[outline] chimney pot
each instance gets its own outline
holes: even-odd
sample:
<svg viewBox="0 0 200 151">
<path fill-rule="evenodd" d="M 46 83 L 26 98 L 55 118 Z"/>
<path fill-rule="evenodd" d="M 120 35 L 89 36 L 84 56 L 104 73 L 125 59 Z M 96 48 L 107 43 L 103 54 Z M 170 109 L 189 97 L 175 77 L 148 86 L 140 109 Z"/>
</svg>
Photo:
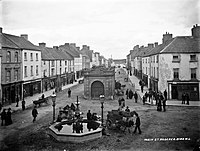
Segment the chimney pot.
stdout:
<svg viewBox="0 0 200 151">
<path fill-rule="evenodd" d="M 53 46 L 54 49 L 58 50 L 58 46 Z"/>
<path fill-rule="evenodd" d="M 69 43 L 65 43 L 66 46 L 69 46 Z"/>
<path fill-rule="evenodd" d="M 46 43 L 42 42 L 43 43 L 39 43 L 39 46 L 44 47 L 46 46 Z"/>
<path fill-rule="evenodd" d="M 79 50 L 80 50 L 80 47 L 75 47 Z"/>
</svg>

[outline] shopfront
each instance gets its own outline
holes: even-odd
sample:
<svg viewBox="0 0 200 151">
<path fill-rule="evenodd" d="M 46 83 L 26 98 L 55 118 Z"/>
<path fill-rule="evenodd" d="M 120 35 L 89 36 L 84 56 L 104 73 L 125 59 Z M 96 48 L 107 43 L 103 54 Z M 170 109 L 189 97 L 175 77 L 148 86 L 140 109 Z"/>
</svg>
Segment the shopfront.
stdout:
<svg viewBox="0 0 200 151">
<path fill-rule="evenodd" d="M 35 95 L 33 94 L 41 93 L 41 80 L 37 80 L 39 81 L 34 81 L 24 82 L 23 86 L 24 92 L 24 97 L 31 96 Z"/>
</svg>

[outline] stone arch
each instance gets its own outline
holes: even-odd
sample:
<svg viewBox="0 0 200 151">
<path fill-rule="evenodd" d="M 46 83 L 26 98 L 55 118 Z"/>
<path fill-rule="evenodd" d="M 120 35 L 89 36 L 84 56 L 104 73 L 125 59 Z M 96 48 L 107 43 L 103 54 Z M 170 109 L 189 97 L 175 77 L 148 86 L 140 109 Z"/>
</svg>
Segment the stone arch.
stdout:
<svg viewBox="0 0 200 151">
<path fill-rule="evenodd" d="M 100 81 L 94 81 L 91 85 L 91 98 L 94 99 L 99 99 L 100 94 L 101 95 L 105 95 L 104 92 L 104 84 Z"/>
</svg>

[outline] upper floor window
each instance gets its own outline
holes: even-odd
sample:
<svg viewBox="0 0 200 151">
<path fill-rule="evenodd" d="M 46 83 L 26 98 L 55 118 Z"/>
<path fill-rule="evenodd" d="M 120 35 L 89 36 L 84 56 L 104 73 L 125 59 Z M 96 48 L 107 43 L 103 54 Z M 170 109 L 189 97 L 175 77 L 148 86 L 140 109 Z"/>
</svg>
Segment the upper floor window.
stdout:
<svg viewBox="0 0 200 151">
<path fill-rule="evenodd" d="M 55 66 L 55 62 L 53 60 L 51 64 L 52 64 L 52 68 L 53 67 Z"/>
<path fill-rule="evenodd" d="M 6 82 L 11 82 L 11 71 L 10 70 L 6 70 Z"/>
<path fill-rule="evenodd" d="M 173 71 L 173 75 L 174 79 L 179 79 L 179 68 L 174 68 Z"/>
<path fill-rule="evenodd" d="M 30 58 L 32 62 L 33 60 L 33 53 L 30 53 Z"/>
<path fill-rule="evenodd" d="M 33 76 L 33 66 L 31 66 L 31 76 Z"/>
<path fill-rule="evenodd" d="M 9 62 L 11 62 L 11 52 L 9 51 L 7 51 L 6 61 Z"/>
<path fill-rule="evenodd" d="M 38 53 L 36 53 L 36 61 L 38 61 Z"/>
<path fill-rule="evenodd" d="M 67 65 L 67 61 L 65 61 L 65 67 Z"/>
<path fill-rule="evenodd" d="M 27 61 L 27 53 L 25 51 L 24 56 L 24 61 Z"/>
<path fill-rule="evenodd" d="M 197 61 L 196 55 L 190 55 L 190 61 Z"/>
<path fill-rule="evenodd" d="M 173 55 L 173 59 L 172 62 L 180 62 L 180 56 L 178 55 Z"/>
<path fill-rule="evenodd" d="M 53 77 L 55 69 L 53 67 L 51 70 L 51 74 Z"/>
<path fill-rule="evenodd" d="M 46 64 L 45 60 L 44 62 L 44 66 Z"/>
<path fill-rule="evenodd" d="M 156 63 L 158 63 L 159 57 L 159 55 L 157 55 L 156 58 Z"/>
<path fill-rule="evenodd" d="M 196 79 L 196 68 L 191 68 L 191 79 Z"/>
<path fill-rule="evenodd" d="M 18 52 L 15 52 L 15 59 L 14 57 L 15 62 L 18 62 Z"/>
<path fill-rule="evenodd" d="M 18 79 L 19 74 L 18 76 L 19 73 L 18 70 L 15 70 L 14 73 L 14 80 L 17 81 Z"/>
<path fill-rule="evenodd" d="M 60 75 L 62 72 L 62 68 L 60 68 Z"/>
<path fill-rule="evenodd" d="M 40 74 L 38 72 L 38 65 L 36 65 L 36 75 Z"/>
<path fill-rule="evenodd" d="M 43 70 L 43 76 L 46 77 L 46 74 L 47 70 L 45 70 L 47 69 Z"/>
<path fill-rule="evenodd" d="M 67 68 L 65 66 L 65 73 L 67 73 Z"/>
<path fill-rule="evenodd" d="M 60 66 L 62 66 L 62 61 L 60 59 Z"/>
<path fill-rule="evenodd" d="M 27 77 L 27 66 L 24 66 L 24 77 Z"/>
</svg>

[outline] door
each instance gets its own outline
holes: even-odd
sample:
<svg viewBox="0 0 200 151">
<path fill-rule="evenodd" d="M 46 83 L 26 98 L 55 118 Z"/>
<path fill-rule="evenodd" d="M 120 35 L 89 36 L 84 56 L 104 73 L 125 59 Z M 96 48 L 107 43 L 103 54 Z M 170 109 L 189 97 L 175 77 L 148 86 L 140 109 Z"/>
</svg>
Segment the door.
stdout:
<svg viewBox="0 0 200 151">
<path fill-rule="evenodd" d="M 104 95 L 104 87 L 103 83 L 99 81 L 96 81 L 92 83 L 91 88 L 91 95 L 92 99 L 99 99 L 100 94 L 101 95 Z"/>
<path fill-rule="evenodd" d="M 176 85 L 172 85 L 172 99 L 178 99 L 178 93 L 177 86 Z"/>
</svg>

